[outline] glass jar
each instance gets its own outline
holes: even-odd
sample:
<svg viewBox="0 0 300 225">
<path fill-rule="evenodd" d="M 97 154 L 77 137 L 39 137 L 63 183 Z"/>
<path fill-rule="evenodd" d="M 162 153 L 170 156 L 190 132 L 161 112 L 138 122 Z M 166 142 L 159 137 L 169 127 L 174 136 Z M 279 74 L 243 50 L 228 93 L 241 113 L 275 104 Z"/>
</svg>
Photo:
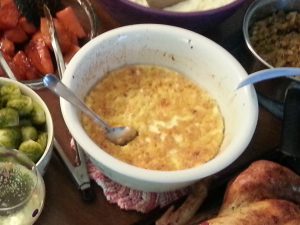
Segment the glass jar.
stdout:
<svg viewBox="0 0 300 225">
<path fill-rule="evenodd" d="M 11 150 L 0 148 L 0 225 L 32 225 L 38 218 L 44 206 L 45 192 L 45 187 L 43 179 L 34 163 L 24 154 L 17 150 Z"/>
</svg>

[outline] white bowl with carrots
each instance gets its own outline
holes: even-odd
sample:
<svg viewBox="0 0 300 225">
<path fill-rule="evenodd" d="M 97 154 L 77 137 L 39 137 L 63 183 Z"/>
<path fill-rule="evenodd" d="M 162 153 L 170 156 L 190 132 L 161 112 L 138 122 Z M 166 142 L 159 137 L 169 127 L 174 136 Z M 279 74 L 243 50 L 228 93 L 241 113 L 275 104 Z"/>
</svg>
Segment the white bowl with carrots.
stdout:
<svg viewBox="0 0 300 225">
<path fill-rule="evenodd" d="M 56 63 L 54 59 L 49 31 L 46 19 L 40 16 L 39 21 L 30 21 L 30 18 L 25 17 L 14 0 L 5 0 L 1 2 L 0 11 L 0 49 L 14 74 L 18 80 L 33 87 L 42 87 L 41 79 L 46 73 L 56 73 Z M 68 63 L 75 53 L 79 50 L 82 45 L 96 35 L 96 26 L 95 15 L 91 6 L 86 1 L 72 0 L 63 0 L 62 3 L 52 15 L 53 17 L 59 43 L 66 63 Z M 0 76 L 5 76 L 4 72 L 0 70 Z"/>
</svg>

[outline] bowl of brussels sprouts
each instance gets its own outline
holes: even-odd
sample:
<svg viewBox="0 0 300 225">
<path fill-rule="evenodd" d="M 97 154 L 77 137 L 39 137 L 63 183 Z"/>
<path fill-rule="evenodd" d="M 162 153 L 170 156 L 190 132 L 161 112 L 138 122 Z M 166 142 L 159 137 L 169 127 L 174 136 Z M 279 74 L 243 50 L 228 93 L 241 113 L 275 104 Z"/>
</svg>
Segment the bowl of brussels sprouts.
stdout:
<svg viewBox="0 0 300 225">
<path fill-rule="evenodd" d="M 53 123 L 51 115 L 47 106 L 40 96 L 34 91 L 20 82 L 6 78 L 0 77 L 0 148 L 12 149 L 16 149 L 26 154 L 32 161 L 36 163 L 38 169 L 41 174 L 45 174 L 46 167 L 51 157 L 53 148 Z"/>
</svg>

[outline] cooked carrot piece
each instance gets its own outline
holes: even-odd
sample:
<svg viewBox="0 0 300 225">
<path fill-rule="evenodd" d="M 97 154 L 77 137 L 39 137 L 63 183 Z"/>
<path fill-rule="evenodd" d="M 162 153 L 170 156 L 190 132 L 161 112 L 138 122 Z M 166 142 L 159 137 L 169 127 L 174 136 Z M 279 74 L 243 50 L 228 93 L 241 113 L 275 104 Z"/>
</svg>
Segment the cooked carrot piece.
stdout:
<svg viewBox="0 0 300 225">
<path fill-rule="evenodd" d="M 22 16 L 21 18 L 20 16 L 18 23 L 21 28 L 28 34 L 34 34 L 37 30 L 37 29 L 34 25 L 34 24 L 27 20 L 26 17 Z"/>
<path fill-rule="evenodd" d="M 42 77 L 41 73 L 39 73 L 39 71 L 33 66 L 31 66 L 26 72 L 26 76 L 27 80 L 34 80 L 38 79 Z"/>
<path fill-rule="evenodd" d="M 1 0 L 0 3 L 1 8 L 2 6 L 10 4 L 14 4 L 15 3 L 14 0 Z"/>
<path fill-rule="evenodd" d="M 15 72 L 17 75 L 23 79 L 27 80 L 38 79 L 39 77 L 39 73 L 36 68 L 32 65 L 31 65 L 30 61 L 26 55 L 23 51 L 18 51 L 16 55 L 14 56 L 13 61 L 14 64 L 17 68 Z"/>
<path fill-rule="evenodd" d="M 26 72 L 28 65 L 29 62 L 24 52 L 22 51 L 18 51 L 15 56 L 14 56 L 12 61 L 14 65 L 14 67 L 12 68 L 16 77 L 17 77 L 21 80 L 25 80 L 26 78 Z"/>
<path fill-rule="evenodd" d="M 17 25 L 20 14 L 13 0 L 5 2 L 5 4 L 1 2 L 0 15 L 0 30 L 4 30 L 13 28 Z"/>
<path fill-rule="evenodd" d="M 6 38 L 3 37 L 0 41 L 0 50 L 4 53 L 10 56 L 13 56 L 15 51 L 15 47 L 14 43 L 10 40 Z"/>
<path fill-rule="evenodd" d="M 72 46 L 69 50 L 69 51 L 64 54 L 64 60 L 66 63 L 70 63 L 69 62 L 73 56 L 77 53 L 78 50 L 79 52 L 80 47 L 76 45 L 72 45 Z"/>
<path fill-rule="evenodd" d="M 72 44 L 72 41 L 66 29 L 62 24 L 62 23 L 57 20 L 58 19 L 54 19 L 54 23 L 56 30 L 58 38 L 59 43 L 61 48 L 61 51 L 64 53 L 68 51 Z"/>
<path fill-rule="evenodd" d="M 4 37 L 10 40 L 15 43 L 24 43 L 28 38 L 27 34 L 25 32 L 20 26 L 17 26 L 11 29 L 6 30 L 4 33 Z"/>
<path fill-rule="evenodd" d="M 57 33 L 58 41 L 60 45 L 60 47 L 63 53 L 67 52 L 71 46 L 73 42 L 70 36 L 69 37 L 69 33 L 60 22 L 56 19 L 54 19 L 54 25 Z M 45 18 L 41 18 L 40 23 L 40 30 L 47 45 L 51 48 L 52 48 L 51 43 L 51 39 L 48 26 L 47 23 L 47 19 Z"/>
<path fill-rule="evenodd" d="M 82 26 L 75 12 L 72 7 L 69 6 L 56 13 L 56 16 L 59 21 L 64 25 L 64 27 L 74 34 L 79 38 L 85 38 L 87 35 Z"/>
<path fill-rule="evenodd" d="M 27 46 L 26 47 L 25 52 L 30 61 L 33 66 L 35 66 L 38 71 L 43 74 L 52 73 L 54 72 L 54 69 L 49 49 L 45 43 L 42 39 L 34 39 L 36 40 L 31 40 Z"/>
</svg>

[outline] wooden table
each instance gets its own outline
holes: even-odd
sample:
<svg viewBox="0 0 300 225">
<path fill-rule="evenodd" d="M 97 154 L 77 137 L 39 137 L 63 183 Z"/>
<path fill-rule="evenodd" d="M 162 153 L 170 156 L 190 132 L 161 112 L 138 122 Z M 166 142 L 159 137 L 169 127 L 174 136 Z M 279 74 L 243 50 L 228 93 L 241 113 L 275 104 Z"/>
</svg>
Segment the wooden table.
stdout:
<svg viewBox="0 0 300 225">
<path fill-rule="evenodd" d="M 80 225 L 84 224 L 93 225 L 131 225 L 147 216 L 134 212 L 123 211 L 116 206 L 108 203 L 103 195 L 100 187 L 95 184 L 93 186 L 97 194 L 97 198 L 95 202 L 91 203 L 86 203 L 81 200 L 81 196 L 64 165 L 60 161 L 54 153 L 44 178 L 46 189 L 46 195 L 45 206 L 40 217 L 36 223 L 39 225 Z M 273 115 L 260 107 L 259 117 L 256 132 L 247 150 L 237 162 L 241 163 L 278 146 L 280 142 L 281 130 L 281 121 L 275 118 Z M 242 19 L 246 6 L 235 15 L 213 32 L 206 34 L 210 37 L 226 47 L 242 64 L 250 73 L 254 68 L 252 63 L 253 61 L 248 51 L 244 46 L 240 29 Z M 108 14 L 104 12 L 101 6 L 94 0 L 93 3 L 101 22 L 101 27 L 102 31 L 108 30 L 119 25 L 110 18 Z M 257 86 L 257 89 L 270 97 L 277 98 L 280 94 L 276 87 L 283 83 L 278 81 L 267 82 L 263 85 Z M 56 97 L 47 94 L 43 90 L 40 95 L 43 97 L 47 96 L 51 110 L 55 117 L 59 114 L 58 102 Z M 61 132 L 59 123 L 55 120 L 56 128 L 55 132 Z"/>
</svg>

